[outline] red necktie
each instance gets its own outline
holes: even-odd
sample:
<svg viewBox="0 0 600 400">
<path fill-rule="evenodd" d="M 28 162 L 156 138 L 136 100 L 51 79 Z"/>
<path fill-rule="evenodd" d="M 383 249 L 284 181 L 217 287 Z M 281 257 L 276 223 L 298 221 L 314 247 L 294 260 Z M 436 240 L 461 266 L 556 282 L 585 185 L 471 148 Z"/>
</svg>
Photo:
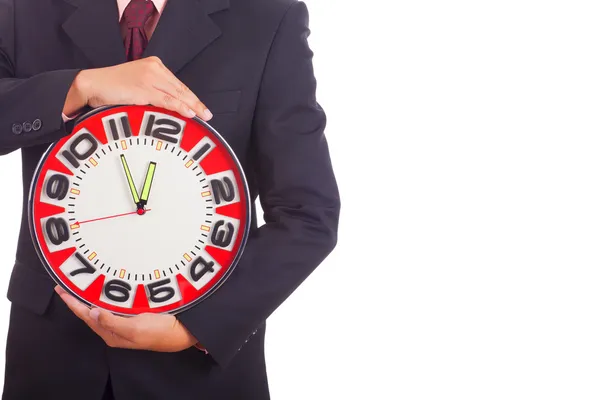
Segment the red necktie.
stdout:
<svg viewBox="0 0 600 400">
<path fill-rule="evenodd" d="M 132 61 L 141 58 L 142 54 L 148 43 L 148 39 L 144 28 L 146 23 L 153 13 L 155 9 L 153 2 L 149 0 L 131 0 L 125 9 L 123 15 L 123 22 L 127 28 L 127 32 L 125 38 L 125 42 L 126 56 L 128 61 Z"/>
</svg>

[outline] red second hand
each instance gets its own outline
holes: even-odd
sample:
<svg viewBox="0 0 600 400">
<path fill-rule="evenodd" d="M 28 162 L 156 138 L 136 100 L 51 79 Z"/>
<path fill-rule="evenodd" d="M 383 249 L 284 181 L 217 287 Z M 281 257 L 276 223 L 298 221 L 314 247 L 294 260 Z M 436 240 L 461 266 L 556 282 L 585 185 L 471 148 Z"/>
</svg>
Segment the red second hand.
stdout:
<svg viewBox="0 0 600 400">
<path fill-rule="evenodd" d="M 130 215 L 134 214 L 138 214 L 138 211 L 133 211 L 135 212 L 132 212 L 120 214 L 109 216 L 83 221 L 80 222 L 76 221 L 75 224 L 80 225 L 84 223 L 93 222 L 101 220 L 109 219 L 118 217 Z M 145 211 L 147 212 L 151 210 L 152 209 L 146 209 Z"/>
</svg>

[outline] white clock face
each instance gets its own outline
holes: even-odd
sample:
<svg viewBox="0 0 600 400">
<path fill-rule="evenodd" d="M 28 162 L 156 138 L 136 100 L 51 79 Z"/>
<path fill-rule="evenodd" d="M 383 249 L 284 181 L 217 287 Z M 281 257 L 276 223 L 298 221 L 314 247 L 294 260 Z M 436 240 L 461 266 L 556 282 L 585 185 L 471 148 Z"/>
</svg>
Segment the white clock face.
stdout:
<svg viewBox="0 0 600 400">
<path fill-rule="evenodd" d="M 46 154 L 37 171 L 31 194 L 31 218 L 41 257 L 52 276 L 67 289 L 85 301 L 122 314 L 134 314 L 142 312 L 176 312 L 204 298 L 222 282 L 239 258 L 247 232 L 248 204 L 247 191 L 243 174 L 229 148 L 216 133 L 198 122 L 150 107 L 129 106 L 113 108 L 93 114 L 77 124 L 72 135 L 60 141 Z"/>
</svg>

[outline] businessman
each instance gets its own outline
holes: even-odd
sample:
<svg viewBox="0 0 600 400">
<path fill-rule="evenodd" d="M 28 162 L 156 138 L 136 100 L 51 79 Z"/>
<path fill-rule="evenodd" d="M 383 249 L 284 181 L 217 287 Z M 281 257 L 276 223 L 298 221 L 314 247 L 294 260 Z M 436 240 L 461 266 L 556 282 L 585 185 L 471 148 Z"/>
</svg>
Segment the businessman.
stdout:
<svg viewBox="0 0 600 400">
<path fill-rule="evenodd" d="M 264 357 L 265 320 L 303 281 L 335 247 L 340 201 L 324 134 L 325 115 L 316 100 L 306 5 L 295 0 L 0 0 L 0 155 L 21 150 L 23 185 L 23 216 L 16 257 L 7 296 L 12 303 L 7 346 L 3 399 L 144 400 L 162 399 L 247 400 L 269 398 Z M 91 108 L 115 104 L 150 104 L 209 121 L 232 147 L 247 174 L 252 200 L 260 199 L 266 223 L 258 229 L 254 208 L 248 243 L 238 266 L 220 289 L 206 300 L 177 316 L 148 314 L 125 319 L 95 308 L 89 309 L 55 286 L 39 261 L 30 236 L 26 212 L 28 191 L 35 167 L 50 143 L 68 134 L 75 118 Z"/>
</svg>

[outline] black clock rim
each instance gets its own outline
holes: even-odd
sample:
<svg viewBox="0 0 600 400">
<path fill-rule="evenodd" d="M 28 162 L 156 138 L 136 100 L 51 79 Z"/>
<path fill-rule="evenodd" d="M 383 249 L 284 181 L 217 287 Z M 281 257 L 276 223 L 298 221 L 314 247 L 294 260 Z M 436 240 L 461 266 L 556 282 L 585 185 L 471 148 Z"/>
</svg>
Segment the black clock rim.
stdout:
<svg viewBox="0 0 600 400">
<path fill-rule="evenodd" d="M 188 118 L 198 123 L 211 132 L 225 148 L 233 160 L 240 174 L 246 199 L 246 211 L 245 226 L 239 249 L 230 266 L 220 279 L 208 291 L 198 298 L 191 302 L 180 307 L 161 313 L 175 315 L 185 311 L 197 305 L 215 293 L 227 280 L 237 266 L 244 252 L 248 240 L 251 221 L 251 201 L 248 183 L 245 173 L 239 160 L 231 147 L 220 134 L 218 131 L 205 121 L 196 116 L 193 118 Z M 40 159 L 34 172 L 29 190 L 28 201 L 28 222 L 30 233 L 34 247 L 42 264 L 55 283 L 90 308 L 95 307 L 106 309 L 90 302 L 73 291 L 65 284 L 59 278 L 50 266 L 49 263 L 39 245 L 35 228 L 33 207 L 35 199 L 34 193 L 39 179 L 40 172 L 49 155 L 57 144 L 63 137 L 50 144 Z M 150 106 L 127 105 L 112 105 L 95 108 L 76 118 L 73 126 L 99 113 L 112 109 L 126 107 L 148 107 Z M 131 314 L 123 313 L 111 310 L 106 310 L 116 315 L 127 317 L 131 317 L 138 314 Z"/>
</svg>

